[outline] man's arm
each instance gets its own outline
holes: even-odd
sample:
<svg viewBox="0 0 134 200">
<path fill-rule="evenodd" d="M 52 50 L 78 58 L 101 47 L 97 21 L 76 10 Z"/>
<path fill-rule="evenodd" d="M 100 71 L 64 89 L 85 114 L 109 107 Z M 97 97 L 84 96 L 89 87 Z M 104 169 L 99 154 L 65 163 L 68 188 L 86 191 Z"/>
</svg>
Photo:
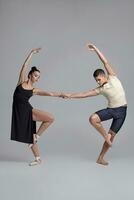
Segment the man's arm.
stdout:
<svg viewBox="0 0 134 200">
<path fill-rule="evenodd" d="M 98 95 L 98 94 L 95 89 L 93 89 L 91 90 L 86 92 L 78 93 L 62 93 L 62 97 L 69 98 L 83 98 L 90 97 Z"/>
<path fill-rule="evenodd" d="M 104 65 L 105 68 L 109 76 L 110 75 L 116 75 L 116 74 L 111 66 L 105 57 L 102 53 L 101 51 L 100 53 L 100 51 L 96 46 L 92 44 L 89 44 L 87 45 L 90 50 L 95 51 L 98 56 Z"/>
</svg>

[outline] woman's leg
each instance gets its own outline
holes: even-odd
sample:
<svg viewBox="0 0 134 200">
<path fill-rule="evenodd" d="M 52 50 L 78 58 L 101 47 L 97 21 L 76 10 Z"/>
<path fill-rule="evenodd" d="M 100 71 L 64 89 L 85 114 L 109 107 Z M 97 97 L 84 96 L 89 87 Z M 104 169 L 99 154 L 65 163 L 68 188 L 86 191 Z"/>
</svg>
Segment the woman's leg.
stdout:
<svg viewBox="0 0 134 200">
<path fill-rule="evenodd" d="M 35 157 L 39 157 L 40 155 L 39 148 L 37 144 L 38 143 L 34 144 L 33 144 L 31 148 L 32 151 Z"/>
<path fill-rule="evenodd" d="M 35 133 L 40 136 L 41 136 L 42 133 L 54 122 L 54 118 L 50 113 L 36 109 L 32 109 L 33 119 L 35 121 L 40 121 L 42 122 L 37 132 Z"/>
<path fill-rule="evenodd" d="M 35 160 L 29 163 L 29 166 L 32 166 L 37 165 L 41 163 L 41 160 L 38 146 L 37 144 L 33 144 L 31 148 L 32 151 L 35 157 Z"/>
<path fill-rule="evenodd" d="M 36 109 L 32 109 L 32 116 L 34 121 L 40 121 L 42 122 L 39 128 L 36 133 L 36 134 L 40 136 L 52 123 L 54 120 L 54 118 L 50 113 Z M 41 156 L 40 155 L 39 149 L 37 144 L 33 144 L 31 148 L 31 149 L 33 153 L 36 158 Z"/>
</svg>

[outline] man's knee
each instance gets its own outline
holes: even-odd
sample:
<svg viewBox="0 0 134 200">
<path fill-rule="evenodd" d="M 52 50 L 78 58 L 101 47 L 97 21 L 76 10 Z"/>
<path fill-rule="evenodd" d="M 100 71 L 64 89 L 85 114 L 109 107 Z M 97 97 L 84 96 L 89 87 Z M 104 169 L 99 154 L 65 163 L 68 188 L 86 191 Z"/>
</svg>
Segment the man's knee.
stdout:
<svg viewBox="0 0 134 200">
<path fill-rule="evenodd" d="M 95 114 L 92 114 L 89 118 L 89 122 L 92 124 L 96 124 L 94 123 L 100 122 L 100 120 L 97 114 L 93 113 Z"/>
<path fill-rule="evenodd" d="M 113 141 L 113 140 L 116 135 L 117 134 L 110 129 L 108 133 L 109 134 L 111 135 L 111 141 Z"/>
</svg>

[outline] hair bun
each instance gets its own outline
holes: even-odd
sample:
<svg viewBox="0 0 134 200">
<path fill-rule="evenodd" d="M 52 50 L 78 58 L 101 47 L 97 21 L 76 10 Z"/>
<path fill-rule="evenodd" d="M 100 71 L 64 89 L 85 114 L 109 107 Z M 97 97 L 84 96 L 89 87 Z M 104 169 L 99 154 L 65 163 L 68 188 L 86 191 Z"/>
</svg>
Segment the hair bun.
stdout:
<svg viewBox="0 0 134 200">
<path fill-rule="evenodd" d="M 31 67 L 32 72 L 33 71 L 37 71 L 37 69 L 34 65 L 33 67 Z"/>
</svg>

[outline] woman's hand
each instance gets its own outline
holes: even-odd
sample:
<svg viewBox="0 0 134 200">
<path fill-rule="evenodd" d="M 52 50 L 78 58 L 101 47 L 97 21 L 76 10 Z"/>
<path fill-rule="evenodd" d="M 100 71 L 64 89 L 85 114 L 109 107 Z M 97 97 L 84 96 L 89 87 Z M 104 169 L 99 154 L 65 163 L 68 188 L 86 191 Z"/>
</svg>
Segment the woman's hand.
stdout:
<svg viewBox="0 0 134 200">
<path fill-rule="evenodd" d="M 42 48 L 35 48 L 37 49 L 32 49 L 31 53 L 36 54 L 37 52 L 38 54 L 41 49 Z"/>
<path fill-rule="evenodd" d="M 61 92 L 60 97 L 65 98 L 70 98 L 71 96 L 71 94 L 67 93 L 62 93 Z"/>
</svg>

